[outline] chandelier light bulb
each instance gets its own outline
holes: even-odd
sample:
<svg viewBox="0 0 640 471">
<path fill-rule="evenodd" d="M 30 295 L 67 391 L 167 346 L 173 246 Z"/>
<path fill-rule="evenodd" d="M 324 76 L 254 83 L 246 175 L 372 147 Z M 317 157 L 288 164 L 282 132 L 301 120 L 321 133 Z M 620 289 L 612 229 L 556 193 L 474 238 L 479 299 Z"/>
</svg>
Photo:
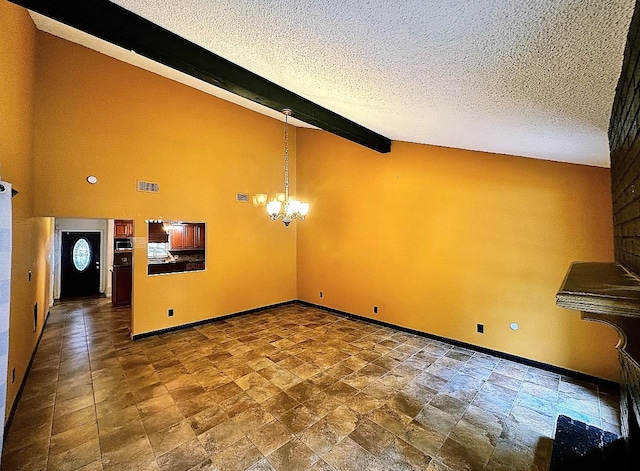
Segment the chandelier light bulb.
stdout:
<svg viewBox="0 0 640 471">
<path fill-rule="evenodd" d="M 281 209 L 282 204 L 279 201 L 275 200 L 276 201 L 271 201 L 266 204 L 267 213 L 273 218 L 277 216 Z"/>
</svg>

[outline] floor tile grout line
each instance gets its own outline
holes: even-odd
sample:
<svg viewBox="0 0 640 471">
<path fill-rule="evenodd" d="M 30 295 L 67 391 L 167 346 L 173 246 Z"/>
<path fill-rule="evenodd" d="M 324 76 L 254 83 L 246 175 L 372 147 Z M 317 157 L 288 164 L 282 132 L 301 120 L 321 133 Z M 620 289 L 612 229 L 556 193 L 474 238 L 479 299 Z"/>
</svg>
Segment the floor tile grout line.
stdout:
<svg viewBox="0 0 640 471">
<path fill-rule="evenodd" d="M 103 447 L 102 442 L 100 439 L 100 431 L 98 419 L 98 410 L 97 401 L 95 393 L 95 389 L 93 377 L 93 371 L 92 358 L 90 353 L 91 351 L 91 346 L 89 342 L 89 333 L 87 329 L 87 322 L 85 312 L 83 309 L 83 319 L 85 338 L 85 342 L 87 349 L 87 353 L 89 369 L 89 373 L 91 381 L 91 386 L 93 402 L 93 408 L 95 419 L 95 428 L 97 432 L 98 445 L 101 462 L 103 458 Z"/>
<path fill-rule="evenodd" d="M 391 369 L 387 370 L 383 376 L 390 375 L 393 371 L 415 355 L 420 351 L 423 351 L 423 348 L 410 354 L 406 351 L 402 352 L 402 347 L 406 344 L 402 340 L 403 337 L 396 332 L 387 330 L 379 331 L 369 331 L 368 335 L 374 343 L 382 338 L 386 340 L 397 342 L 396 346 L 389 350 L 383 349 L 377 351 L 379 354 L 377 358 L 381 358 L 388 355 L 388 357 L 398 361 Z M 91 323 L 88 317 L 90 313 L 85 311 L 83 314 L 83 324 L 85 336 L 85 344 L 89 349 L 89 324 Z M 470 405 L 478 395 L 479 389 L 470 400 L 465 400 L 465 409 L 460 417 L 463 418 Z M 471 360 L 472 356 L 459 366 L 454 375 L 445 384 L 456 376 L 461 375 L 466 373 L 462 371 L 463 366 Z M 526 373 L 532 369 L 530 367 L 526 369 L 525 376 L 518 386 L 518 390 L 515 391 L 516 395 L 521 391 L 524 383 L 527 379 Z M 97 399 L 95 395 L 95 385 L 92 378 L 92 387 L 94 403 L 94 409 L 97 418 Z M 92 371 L 92 356 L 88 354 L 88 359 L 90 366 L 90 371 Z M 507 415 L 511 415 L 515 402 L 515 398 L 514 400 Z M 149 359 L 142 346 L 138 353 L 144 353 L 144 356 Z M 491 370 L 493 372 L 499 364 L 501 360 L 498 360 Z M 325 366 L 318 371 L 325 372 L 331 368 Z M 480 380 L 484 386 L 488 381 L 488 378 Z M 190 337 L 186 336 L 186 343 L 192 343 Z M 601 405 L 598 403 L 599 416 L 601 416 Z M 457 348 L 448 346 L 448 352 Z M 395 356 L 389 354 L 395 350 L 398 355 Z M 393 390 L 396 392 L 403 390 L 402 386 L 400 389 L 396 388 Z M 347 376 L 342 376 L 337 380 L 341 381 Z M 437 358 L 443 358 L 446 354 L 446 352 L 441 355 Z M 62 356 L 58 363 L 59 367 L 62 360 Z M 294 329 L 289 329 L 291 334 L 291 332 L 295 333 Z M 415 378 L 408 381 L 409 385 Z M 373 364 L 369 360 L 366 364 Z M 59 380 L 59 369 L 58 367 L 58 382 Z M 352 373 L 358 371 L 356 368 Z M 404 440 L 401 436 L 397 438 Z M 403 356 L 403 354 L 408 354 L 408 356 Z M 307 338 L 316 338 L 314 336 Z M 188 371 L 190 375 L 193 372 Z M 339 361 L 336 365 L 341 363 Z"/>
</svg>

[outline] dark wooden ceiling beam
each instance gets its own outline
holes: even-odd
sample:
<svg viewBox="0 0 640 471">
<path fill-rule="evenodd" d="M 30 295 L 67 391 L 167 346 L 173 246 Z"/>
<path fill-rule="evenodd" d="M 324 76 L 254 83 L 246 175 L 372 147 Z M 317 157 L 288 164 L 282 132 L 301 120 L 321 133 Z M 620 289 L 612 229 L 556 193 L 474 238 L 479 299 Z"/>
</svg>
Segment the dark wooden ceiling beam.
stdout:
<svg viewBox="0 0 640 471">
<path fill-rule="evenodd" d="M 382 153 L 390 152 L 391 143 L 389 139 L 243 68 L 149 21 L 107 0 L 9 0 L 14 3 L 106 41 L 192 76 L 274 110 L 292 109 L 292 117 Z"/>
</svg>

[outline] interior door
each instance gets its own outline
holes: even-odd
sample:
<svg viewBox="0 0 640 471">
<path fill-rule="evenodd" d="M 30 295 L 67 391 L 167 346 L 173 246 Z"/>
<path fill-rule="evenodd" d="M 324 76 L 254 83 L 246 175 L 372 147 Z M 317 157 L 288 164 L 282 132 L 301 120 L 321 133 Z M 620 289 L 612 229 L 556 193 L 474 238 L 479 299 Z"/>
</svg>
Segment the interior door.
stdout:
<svg viewBox="0 0 640 471">
<path fill-rule="evenodd" d="M 99 294 L 100 280 L 100 256 L 101 236 L 100 232 L 62 232 L 61 271 L 61 298 L 94 296 Z"/>
</svg>

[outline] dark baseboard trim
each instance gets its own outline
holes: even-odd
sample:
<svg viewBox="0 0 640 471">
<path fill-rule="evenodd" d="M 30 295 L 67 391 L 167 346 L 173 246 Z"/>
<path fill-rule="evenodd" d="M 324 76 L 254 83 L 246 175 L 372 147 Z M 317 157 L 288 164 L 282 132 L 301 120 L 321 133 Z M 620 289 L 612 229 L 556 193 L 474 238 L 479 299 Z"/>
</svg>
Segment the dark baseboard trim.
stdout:
<svg viewBox="0 0 640 471">
<path fill-rule="evenodd" d="M 134 335 L 131 337 L 134 341 L 158 335 L 179 331 L 185 329 L 216 322 L 260 312 L 270 309 L 284 306 L 298 303 L 300 301 L 294 300 L 293 300 L 283 302 L 238 312 L 216 317 L 179 325 L 157 330 Z"/>
<path fill-rule="evenodd" d="M 619 385 L 617 382 L 601 378 L 584 373 L 572 370 L 476 345 L 445 337 L 401 326 L 355 314 L 301 300 L 292 300 L 282 302 L 194 322 L 143 333 L 132 336 L 132 340 L 138 340 L 154 336 L 178 331 L 189 328 L 212 323 L 261 312 L 271 309 L 291 305 L 298 304 L 319 309 L 339 315 L 409 333 L 434 340 L 445 342 L 455 346 L 490 355 L 572 378 L 577 380 L 595 384 L 608 389 L 618 389 Z M 5 426 L 5 437 L 8 430 L 24 387 L 25 382 L 32 364 L 49 317 L 50 311 L 48 311 L 45 322 L 22 383 L 13 405 Z"/>
<path fill-rule="evenodd" d="M 533 360 L 480 346 L 441 336 L 393 324 L 378 320 L 301 300 L 292 300 L 217 317 L 148 332 L 132 336 L 132 340 L 138 340 L 157 335 L 174 332 L 189 328 L 265 311 L 274 308 L 295 304 L 316 308 L 339 315 L 413 334 L 430 339 L 448 343 L 452 345 L 490 355 L 572 378 L 577 380 L 595 384 L 604 388 L 613 389 L 619 389 L 619 384 L 613 381 L 597 377 L 584 373 Z"/>
<path fill-rule="evenodd" d="M 50 308 L 45 315 L 43 325 L 34 349 L 22 380 L 20 387 L 9 412 L 7 419 L 4 426 L 4 437 L 7 437 L 13 419 L 18 405 L 24 390 L 25 385 L 27 380 L 42 338 L 50 315 Z M 3 448 L 5 443 L 3 442 Z"/>
<path fill-rule="evenodd" d="M 491 355 L 500 358 L 565 376 L 582 381 L 595 384 L 604 388 L 613 389 L 619 389 L 619 385 L 617 382 L 597 377 L 584 373 L 556 366 L 480 346 L 441 336 L 417 330 L 354 314 L 305 301 L 298 300 L 298 303 L 330 312 L 339 315 L 386 327 L 431 339 L 440 341 L 471 350 Z"/>
</svg>

